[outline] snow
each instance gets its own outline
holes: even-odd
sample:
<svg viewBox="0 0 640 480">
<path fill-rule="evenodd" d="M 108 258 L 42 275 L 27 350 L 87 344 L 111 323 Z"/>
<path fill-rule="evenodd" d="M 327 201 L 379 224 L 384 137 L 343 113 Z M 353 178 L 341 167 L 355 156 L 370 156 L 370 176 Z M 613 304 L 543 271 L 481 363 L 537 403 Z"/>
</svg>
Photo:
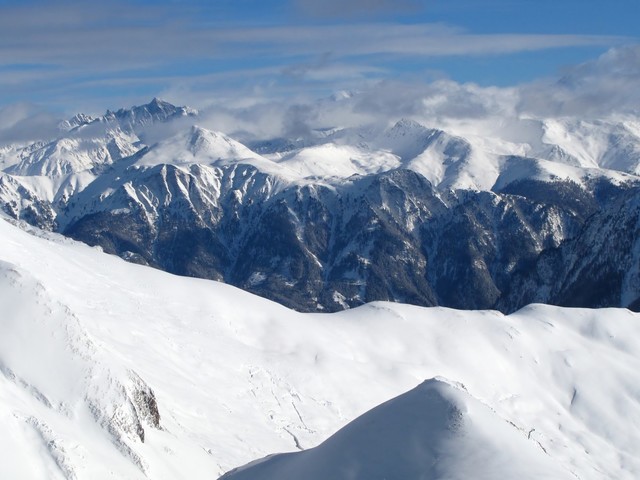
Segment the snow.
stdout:
<svg viewBox="0 0 640 480">
<path fill-rule="evenodd" d="M 490 408 L 470 396 L 461 385 L 450 384 L 442 379 L 431 379 L 411 390 L 379 406 L 350 423 L 316 448 L 299 453 L 272 456 L 239 469 L 222 477 L 227 480 L 273 480 L 287 478 L 302 478 L 310 480 L 338 479 L 365 480 L 376 478 L 423 479 L 459 478 L 490 479 L 502 478 L 537 479 L 543 478 L 564 479 L 574 478 L 570 472 L 555 464 L 542 448 L 513 426 L 496 416 Z"/>
<path fill-rule="evenodd" d="M 254 272 L 249 278 L 247 282 L 248 286 L 254 286 L 258 285 L 262 283 L 267 279 L 267 275 L 265 273 L 261 272 Z"/>
<path fill-rule="evenodd" d="M 640 478 L 640 316 L 623 309 L 585 310 L 533 305 L 511 315 L 376 303 L 337 314 L 303 315 L 223 284 L 175 276 L 124 262 L 88 247 L 23 225 L 15 226 L 1 218 L 0 223 L 0 389 L 0 478 L 198 478 L 215 476 L 269 454 L 307 449 L 304 453 L 277 456 L 237 471 L 228 478 L 338 478 L 348 467 L 357 478 L 372 478 L 371 468 L 390 477 L 459 478 L 530 478 L 633 479 Z M 302 148 L 261 156 L 225 134 L 192 125 L 144 150 L 134 128 L 167 118 L 195 116 L 196 112 L 155 100 L 149 105 L 110 113 L 98 120 L 80 115 L 66 122 L 60 138 L 32 144 L 0 147 L 0 198 L 23 206 L 40 200 L 62 204 L 79 191 L 87 194 L 57 222 L 62 226 L 95 206 L 88 199 L 103 198 L 122 189 L 127 201 L 115 197 L 101 207 L 124 213 L 131 198 L 152 215 L 163 190 L 185 194 L 190 181 L 214 204 L 221 190 L 219 167 L 246 163 L 271 176 L 263 182 L 239 182 L 234 194 L 240 203 L 251 188 L 277 189 L 283 183 L 343 182 L 352 177 L 405 168 L 419 172 L 440 189 L 498 190 L 520 180 L 585 182 L 601 176 L 616 184 L 638 179 L 640 168 L 640 123 L 634 118 L 586 120 L 572 118 L 518 119 L 491 132 L 481 120 L 432 128 L 408 119 L 387 126 L 329 129 L 292 143 Z M 160 165 L 164 185 L 145 185 L 144 178 Z M 258 285 L 268 273 L 255 271 L 248 283 Z M 175 167 L 175 190 L 169 185 L 167 164 Z M 442 411 L 461 412 L 455 423 Z M 640 259 L 640 244 L 635 243 L 632 261 Z"/>
<path fill-rule="evenodd" d="M 602 168 L 636 174 L 640 174 L 640 135 L 637 128 L 637 122 L 632 121 L 606 120 L 587 121 L 570 118 L 559 118 L 557 119 L 546 119 L 542 122 L 544 133 L 542 137 L 542 142 L 547 145 L 556 146 L 567 155 L 581 167 L 592 168 Z"/>
<path fill-rule="evenodd" d="M 315 129 L 305 138 L 273 140 L 273 145 L 283 144 L 287 150 L 260 155 L 227 135 L 194 125 L 184 128 L 198 112 L 154 99 L 150 104 L 114 112 L 95 118 L 79 115 L 62 124 L 59 139 L 47 139 L 28 145 L 0 145 L 0 200 L 17 216 L 30 207 L 47 210 L 49 224 L 62 228 L 81 213 L 89 213 L 89 206 L 67 201 L 94 183 L 101 186 L 89 189 L 100 197 L 114 189 L 101 178 L 118 171 L 117 185 L 133 182 L 146 171 L 163 164 L 175 166 L 191 178 L 202 176 L 201 183 L 208 186 L 216 168 L 251 165 L 270 178 L 275 187 L 319 184 L 333 188 L 349 181 L 349 177 L 381 173 L 400 168 L 410 169 L 422 175 L 442 192 L 458 189 L 487 191 L 501 189 L 514 182 L 528 180 L 548 182 L 567 181 L 583 186 L 591 179 L 602 178 L 615 184 L 638 180 L 640 173 L 640 124 L 635 117 L 621 117 L 593 120 L 570 118 L 520 118 L 511 120 L 486 118 L 471 120 L 437 119 L 438 127 L 403 118 L 394 123 Z M 142 133 L 146 125 L 164 123 L 159 132 L 172 133 L 148 148 L 141 139 L 151 140 Z M 111 205 L 115 208 L 124 208 L 128 205 Z"/>
<path fill-rule="evenodd" d="M 323 138 L 308 139 L 306 146 L 285 153 L 277 152 L 266 156 L 271 160 L 287 167 L 302 178 L 335 180 L 355 175 L 374 174 L 398 168 L 406 168 L 421 174 L 441 190 L 455 189 L 490 190 L 496 185 L 504 186 L 512 181 L 530 179 L 548 182 L 562 180 L 582 184 L 585 178 L 605 177 L 616 183 L 637 179 L 636 175 L 640 173 L 640 137 L 637 125 L 632 119 L 614 119 L 590 122 L 567 118 L 553 119 L 519 119 L 494 131 L 483 133 L 483 119 L 465 126 L 448 122 L 445 130 L 427 127 L 413 120 L 402 119 L 390 127 L 368 126 L 337 130 Z M 535 165 L 522 165 L 533 160 Z"/>
<path fill-rule="evenodd" d="M 287 178 L 292 180 L 296 178 L 295 174 L 267 159 L 259 155 L 240 143 L 221 133 L 212 131 L 196 126 L 192 126 L 156 144 L 136 161 L 136 166 L 145 167 L 166 164 L 181 166 L 196 164 L 215 166 L 229 165 L 235 163 L 242 163 L 252 165 L 261 171 L 279 177 Z"/>
<path fill-rule="evenodd" d="M 374 152 L 367 150 L 362 150 L 356 147 L 331 143 L 323 144 L 302 149 L 278 159 L 279 164 L 285 166 L 296 173 L 300 178 L 317 178 L 332 177 L 345 178 L 355 175 L 363 175 L 384 172 L 399 167 L 400 162 L 398 157 L 388 152 Z"/>
<path fill-rule="evenodd" d="M 584 187 L 586 181 L 601 178 L 606 179 L 614 185 L 619 185 L 629 181 L 633 181 L 636 177 L 622 172 L 597 168 L 580 168 L 552 161 L 521 157 L 505 157 L 501 163 L 500 173 L 496 179 L 491 189 L 495 191 L 499 191 L 512 183 L 527 180 L 534 180 L 543 182 L 564 181 L 569 181 Z"/>
<path fill-rule="evenodd" d="M 9 174 L 27 176 L 44 176 L 55 178 L 91 169 L 96 166 L 110 164 L 120 159 L 134 154 L 139 149 L 134 145 L 140 140 L 134 135 L 126 133 L 119 129 L 107 130 L 94 128 L 88 132 L 80 131 L 69 132 L 67 137 L 62 137 L 34 149 L 25 148 L 20 153 L 20 161 L 5 170 Z"/>
<path fill-rule="evenodd" d="M 527 471 L 563 478 L 550 472 L 573 472 L 583 480 L 607 478 L 634 479 L 640 475 L 640 316 L 623 309 L 586 310 L 534 305 L 508 316 L 493 312 L 467 312 L 378 302 L 336 314 L 301 314 L 221 283 L 180 277 L 125 262 L 96 249 L 0 219 L 0 329 L 0 429 L 11 434 L 1 436 L 0 478 L 193 478 L 214 477 L 265 455 L 315 447 L 364 413 L 438 375 L 466 385 L 466 392 L 446 387 L 437 394 L 462 411 L 466 407 L 464 435 L 453 438 L 465 460 L 451 460 L 451 465 L 495 473 L 487 456 L 506 463 L 507 478 L 522 478 Z M 421 422 L 442 422 L 418 408 L 415 432 L 436 449 L 444 437 L 418 428 Z M 159 413 L 159 425 L 155 425 L 146 399 L 153 392 Z M 363 454 L 374 452 L 375 443 L 361 444 Z M 363 435 L 356 422 L 347 432 Z M 490 455 L 503 447 L 505 456 Z"/>
</svg>

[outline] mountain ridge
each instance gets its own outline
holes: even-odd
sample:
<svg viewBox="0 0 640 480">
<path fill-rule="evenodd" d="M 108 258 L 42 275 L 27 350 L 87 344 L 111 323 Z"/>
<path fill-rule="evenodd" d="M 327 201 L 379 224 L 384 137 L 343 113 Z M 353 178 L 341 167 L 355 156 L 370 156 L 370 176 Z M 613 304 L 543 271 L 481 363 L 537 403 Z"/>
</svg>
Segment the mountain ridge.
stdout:
<svg viewBox="0 0 640 480">
<path fill-rule="evenodd" d="M 387 478 L 435 480 L 442 478 L 475 478 L 479 479 L 510 478 L 532 479 L 545 478 L 575 478 L 571 472 L 555 465 L 542 448 L 471 396 L 464 388 L 441 378 L 426 380 L 413 389 L 376 407 L 354 420 L 315 448 L 299 452 L 270 456 L 234 470 L 222 476 L 220 480 L 303 478 L 311 480 L 334 479 L 364 480 L 374 478 Z"/>
<path fill-rule="evenodd" d="M 7 147 L 0 179 L 0 200 L 6 213 L 47 229 L 64 233 L 127 259 L 176 273 L 225 281 L 303 311 L 335 311 L 378 299 L 470 309 L 496 308 L 514 312 L 531 300 L 574 306 L 575 295 L 549 292 L 576 292 L 582 280 L 574 277 L 575 287 L 554 285 L 533 272 L 541 268 L 558 272 L 556 280 L 572 278 L 561 270 L 570 267 L 570 254 L 553 255 L 554 249 L 587 248 L 573 240 L 598 217 L 613 216 L 640 186 L 640 178 L 634 175 L 640 143 L 633 122 L 546 120 L 532 130 L 542 135 L 530 145 L 452 134 L 404 118 L 385 126 L 322 129 L 299 142 L 273 142 L 272 149 L 259 154 L 227 135 L 190 123 L 201 118 L 195 110 L 154 99 L 150 104 L 106 113 L 100 121 L 81 115 L 69 122 L 84 123 L 51 143 L 36 143 L 18 152 Z M 640 265 L 630 260 L 611 282 L 590 283 L 582 299 L 595 298 L 595 290 L 606 288 L 608 300 L 596 305 L 631 307 L 640 295 Z M 634 258 L 628 231 L 616 236 L 623 256 Z M 527 155 L 555 138 L 547 159 Z M 147 128 L 160 128 L 164 134 L 148 146 L 144 141 Z M 602 169 L 601 163 L 629 171 Z M 580 142 L 570 140 L 573 131 Z M 591 235 L 592 242 L 605 240 Z"/>
</svg>

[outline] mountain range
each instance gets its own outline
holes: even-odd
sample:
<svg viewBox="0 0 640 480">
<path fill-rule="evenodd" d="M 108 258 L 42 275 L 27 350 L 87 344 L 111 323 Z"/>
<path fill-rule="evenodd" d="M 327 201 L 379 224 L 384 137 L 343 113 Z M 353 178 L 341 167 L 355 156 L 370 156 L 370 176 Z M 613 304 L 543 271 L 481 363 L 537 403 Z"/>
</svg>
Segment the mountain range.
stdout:
<svg viewBox="0 0 640 480">
<path fill-rule="evenodd" d="M 0 147 L 0 203 L 9 216 L 103 249 L 124 259 L 177 274 L 223 281 L 303 312 L 332 312 L 379 300 L 467 309 L 496 309 L 510 313 L 532 302 L 585 307 L 640 307 L 640 262 L 638 193 L 640 186 L 640 121 L 630 117 L 589 120 L 571 118 L 521 119 L 519 140 L 444 131 L 407 119 L 389 119 L 389 123 L 351 127 L 330 126 L 295 138 L 238 138 L 197 126 L 202 118 L 196 110 L 153 99 L 151 103 L 94 117 L 80 114 L 59 124 L 59 137 Z"/>
</svg>

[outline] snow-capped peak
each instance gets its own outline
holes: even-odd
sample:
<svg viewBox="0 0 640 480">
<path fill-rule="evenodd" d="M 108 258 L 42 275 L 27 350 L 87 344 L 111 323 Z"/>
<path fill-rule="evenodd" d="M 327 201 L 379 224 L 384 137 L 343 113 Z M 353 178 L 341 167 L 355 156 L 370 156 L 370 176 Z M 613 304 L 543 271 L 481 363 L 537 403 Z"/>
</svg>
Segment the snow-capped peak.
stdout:
<svg viewBox="0 0 640 480">
<path fill-rule="evenodd" d="M 224 160 L 237 160 L 255 158 L 260 158 L 260 156 L 241 144 L 222 133 L 208 130 L 198 126 L 194 125 L 181 131 L 151 147 L 148 153 L 143 156 L 138 162 L 139 165 L 172 164 L 189 164 L 194 163 L 209 164 Z"/>
<path fill-rule="evenodd" d="M 118 124 L 125 130 L 137 131 L 141 128 L 154 123 L 161 123 L 183 117 L 197 117 L 198 111 L 189 107 L 183 106 L 178 107 L 168 102 L 155 98 L 150 103 L 139 106 L 134 106 L 128 109 L 121 108 L 115 112 L 108 110 L 106 114 L 102 117 L 102 121 L 109 124 Z"/>
<path fill-rule="evenodd" d="M 186 165 L 199 164 L 215 166 L 221 166 L 236 163 L 242 163 L 252 165 L 264 173 L 291 180 L 295 180 L 297 175 L 285 167 L 265 158 L 254 152 L 247 147 L 224 134 L 193 125 L 154 145 L 135 162 L 137 166 L 151 166 L 163 164 L 180 165 Z"/>
<path fill-rule="evenodd" d="M 389 134 L 396 133 L 400 135 L 405 135 L 409 132 L 423 133 L 428 130 L 425 126 L 418 122 L 412 119 L 404 118 L 399 119 L 389 131 Z"/>
<path fill-rule="evenodd" d="M 64 132 L 68 132 L 72 130 L 81 126 L 89 124 L 95 121 L 96 119 L 95 117 L 82 113 L 78 113 L 69 119 L 64 120 L 59 123 L 59 129 Z"/>
</svg>

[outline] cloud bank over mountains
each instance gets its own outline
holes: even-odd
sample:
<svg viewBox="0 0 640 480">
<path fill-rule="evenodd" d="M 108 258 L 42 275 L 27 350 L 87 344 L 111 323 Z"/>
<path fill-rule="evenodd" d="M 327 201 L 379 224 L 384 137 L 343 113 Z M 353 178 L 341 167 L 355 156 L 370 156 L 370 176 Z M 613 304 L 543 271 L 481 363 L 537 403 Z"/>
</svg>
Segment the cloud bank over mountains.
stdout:
<svg viewBox="0 0 640 480">
<path fill-rule="evenodd" d="M 508 87 L 487 87 L 472 83 L 462 83 L 446 78 L 426 80 L 415 78 L 404 80 L 363 78 L 352 68 L 353 79 L 345 84 L 353 87 L 319 99 L 309 94 L 283 97 L 269 89 L 255 89 L 235 95 L 206 96 L 193 85 L 164 91 L 161 96 L 174 103 L 191 105 L 202 110 L 197 123 L 207 128 L 222 131 L 244 140 L 278 137 L 299 138 L 314 129 L 336 127 L 348 127 L 379 124 L 388 125 L 402 118 L 412 118 L 426 125 L 481 135 L 490 135 L 499 131 L 502 137 L 508 136 L 515 120 L 569 116 L 593 119 L 624 115 L 637 115 L 640 110 L 640 44 L 611 48 L 598 58 L 567 68 L 557 76 Z M 15 103 L 0 109 L 0 142 L 8 143 L 55 137 L 61 116 L 27 103 Z M 340 70 L 340 65 L 332 63 L 328 57 L 323 60 L 289 69 L 286 75 L 324 78 L 322 72 Z M 164 124 L 163 131 L 155 134 L 160 137 L 168 133 Z"/>
<path fill-rule="evenodd" d="M 519 107 L 521 111 L 542 115 L 575 115 L 595 117 L 614 113 L 638 113 L 640 109 L 640 91 L 637 87 L 640 77 L 640 45 L 634 45 L 625 47 L 613 48 L 595 60 L 578 65 L 568 69 L 561 78 L 552 82 L 539 82 L 523 87 Z"/>
<path fill-rule="evenodd" d="M 210 128 L 234 134 L 240 133 L 259 138 L 267 138 L 276 136 L 299 137 L 309 130 L 319 128 L 360 126 L 366 124 L 390 124 L 401 118 L 412 118 L 424 124 L 440 128 L 463 129 L 466 133 L 487 134 L 498 133 L 508 136 L 513 121 L 534 118 L 573 116 L 589 119 L 608 118 L 612 116 L 636 116 L 640 111 L 640 91 L 636 88 L 640 81 L 640 46 L 628 46 L 611 49 L 597 59 L 567 69 L 559 76 L 511 87 L 485 87 L 472 83 L 461 83 L 446 79 L 429 82 L 385 80 L 367 83 L 360 89 L 340 92 L 322 100 L 270 100 L 256 96 L 253 100 L 245 99 L 240 104 L 234 100 L 216 102 L 202 112 L 202 122 Z"/>
</svg>

